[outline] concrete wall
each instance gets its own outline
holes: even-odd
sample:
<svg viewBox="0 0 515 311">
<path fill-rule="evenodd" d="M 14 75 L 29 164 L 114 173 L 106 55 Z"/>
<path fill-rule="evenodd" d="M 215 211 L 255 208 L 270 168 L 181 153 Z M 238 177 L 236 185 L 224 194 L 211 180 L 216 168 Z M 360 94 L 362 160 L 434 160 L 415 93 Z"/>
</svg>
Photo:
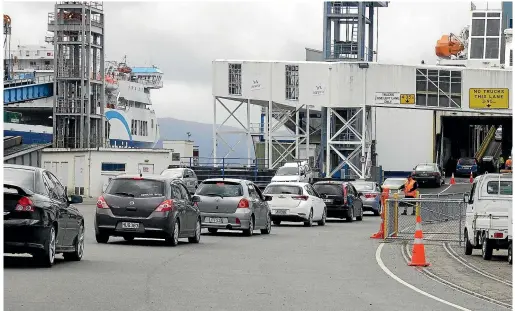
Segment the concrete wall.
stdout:
<svg viewBox="0 0 515 311">
<path fill-rule="evenodd" d="M 171 152 L 171 156 L 172 164 L 177 165 L 181 163 L 189 164 L 190 160 L 193 156 L 193 147 L 194 141 L 178 140 L 169 140 L 167 141 L 163 141 L 163 149 L 167 149 Z"/>
<path fill-rule="evenodd" d="M 166 150 L 132 149 L 111 149 L 66 151 L 62 149 L 45 149 L 42 154 L 42 161 L 45 168 L 53 172 L 68 189 L 68 194 L 79 194 L 88 197 L 98 197 L 103 191 L 112 177 L 121 174 L 137 174 L 140 172 L 143 174 L 159 174 L 171 164 L 171 157 L 170 152 Z"/>
</svg>

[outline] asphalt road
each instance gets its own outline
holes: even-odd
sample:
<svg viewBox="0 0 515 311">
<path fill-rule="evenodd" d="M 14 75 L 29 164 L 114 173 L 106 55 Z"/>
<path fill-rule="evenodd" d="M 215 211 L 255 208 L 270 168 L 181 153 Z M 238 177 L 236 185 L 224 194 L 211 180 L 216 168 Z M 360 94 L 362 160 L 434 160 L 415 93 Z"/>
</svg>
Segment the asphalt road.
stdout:
<svg viewBox="0 0 515 311">
<path fill-rule="evenodd" d="M 108 245 L 96 244 L 94 237 L 93 219 L 95 206 L 83 204 L 80 208 L 84 215 L 87 226 L 85 256 L 81 262 L 65 262 L 59 259 L 52 269 L 38 268 L 33 265 L 30 257 L 4 256 L 4 305 L 6 310 L 100 311 L 117 310 L 289 310 L 371 310 L 394 311 L 415 309 L 419 311 L 452 310 L 456 308 L 427 296 L 400 283 L 382 270 L 377 259 L 379 241 L 368 238 L 379 229 L 380 217 L 366 216 L 362 222 L 329 221 L 326 226 L 306 228 L 299 224 L 273 226 L 271 235 L 264 236 L 257 233 L 251 237 L 245 237 L 238 233 L 203 234 L 199 245 L 185 242 L 174 248 L 158 240 L 137 240 L 129 242 L 113 238 Z M 386 244 L 381 256 L 386 266 L 403 280 L 431 294 L 463 307 L 461 310 L 499 310 L 496 306 L 452 289 L 425 277 L 414 268 L 407 266 L 398 247 Z M 434 193 L 439 189 L 428 189 Z M 459 188 L 467 185 L 455 185 Z"/>
</svg>

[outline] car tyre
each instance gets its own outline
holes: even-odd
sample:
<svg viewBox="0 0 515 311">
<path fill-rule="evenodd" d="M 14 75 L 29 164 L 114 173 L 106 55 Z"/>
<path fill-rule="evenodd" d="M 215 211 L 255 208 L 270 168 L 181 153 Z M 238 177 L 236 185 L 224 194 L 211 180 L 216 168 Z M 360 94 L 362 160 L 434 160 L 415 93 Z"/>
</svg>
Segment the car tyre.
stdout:
<svg viewBox="0 0 515 311">
<path fill-rule="evenodd" d="M 327 215 L 326 208 L 324 208 L 323 215 L 322 214 L 322 218 L 319 222 L 318 220 L 318 225 L 321 226 L 325 226 L 326 222 Z"/>
<path fill-rule="evenodd" d="M 67 253 L 63 253 L 63 256 L 65 260 L 72 261 L 79 261 L 82 259 L 84 251 L 84 235 L 85 237 L 84 230 L 84 224 L 81 224 L 76 238 L 75 240 L 74 251 L 72 252 Z"/>
<path fill-rule="evenodd" d="M 272 222 L 274 223 L 273 224 L 278 226 L 282 223 L 281 222 L 280 220 L 276 220 Z"/>
<path fill-rule="evenodd" d="M 473 249 L 473 247 L 469 240 L 468 235 L 468 233 L 466 229 L 464 233 L 465 245 L 465 255 L 472 255 Z"/>
<path fill-rule="evenodd" d="M 363 208 L 361 208 L 360 211 L 360 215 L 358 216 L 356 216 L 356 220 L 358 221 L 362 221 L 363 219 Z"/>
<path fill-rule="evenodd" d="M 347 215 L 346 219 L 348 222 L 353 222 L 354 220 L 354 208 L 352 207 L 350 207 L 348 213 L 348 217 Z"/>
<path fill-rule="evenodd" d="M 510 243 L 508 249 L 508 262 L 511 266 L 512 264 L 512 243 Z"/>
<path fill-rule="evenodd" d="M 49 229 L 47 238 L 45 242 L 44 248 L 45 249 L 38 253 L 34 256 L 38 263 L 42 266 L 47 268 L 52 267 L 55 261 L 56 241 L 56 231 L 55 226 L 52 225 Z"/>
<path fill-rule="evenodd" d="M 271 215 L 269 214 L 267 214 L 266 226 L 265 228 L 260 230 L 261 232 L 261 234 L 270 234 L 271 232 L 271 226 L 272 222 L 271 219 Z"/>
<path fill-rule="evenodd" d="M 214 228 L 208 228 L 208 232 L 214 234 L 218 232 L 218 229 Z"/>
<path fill-rule="evenodd" d="M 252 214 L 249 221 L 249 228 L 242 231 L 245 236 L 251 236 L 253 235 L 254 227 L 254 217 Z"/>
<path fill-rule="evenodd" d="M 201 223 L 200 219 L 197 218 L 195 230 L 195 233 L 193 237 L 189 237 L 188 240 L 191 243 L 198 243 L 200 242 L 201 230 Z"/>
<path fill-rule="evenodd" d="M 491 260 L 493 249 L 489 240 L 486 236 L 486 234 L 483 235 L 482 244 L 482 256 L 484 260 Z"/>
<path fill-rule="evenodd" d="M 97 233 L 95 237 L 96 237 L 96 239 L 97 243 L 104 244 L 108 243 L 110 236 L 106 234 L 101 233 Z"/>
<path fill-rule="evenodd" d="M 307 227 L 312 227 L 313 223 L 313 211 L 311 208 L 310 213 L 308 217 L 308 220 L 304 222 L 304 226 Z"/>
<path fill-rule="evenodd" d="M 166 242 L 170 245 L 174 247 L 178 245 L 178 241 L 180 230 L 180 223 L 178 219 L 176 219 L 173 227 L 173 231 L 171 235 L 170 236 L 166 238 Z"/>
</svg>

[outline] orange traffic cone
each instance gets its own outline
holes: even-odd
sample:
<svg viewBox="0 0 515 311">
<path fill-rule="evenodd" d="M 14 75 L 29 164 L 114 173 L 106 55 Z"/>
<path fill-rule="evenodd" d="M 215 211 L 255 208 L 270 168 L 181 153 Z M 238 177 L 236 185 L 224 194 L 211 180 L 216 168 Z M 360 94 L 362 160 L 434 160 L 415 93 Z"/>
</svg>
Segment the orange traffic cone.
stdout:
<svg viewBox="0 0 515 311">
<path fill-rule="evenodd" d="M 385 230 L 384 230 L 385 225 L 384 221 L 385 215 L 385 211 L 386 199 L 388 198 L 389 194 L 389 190 L 388 188 L 384 188 L 381 197 L 381 202 L 383 207 L 381 213 L 381 222 L 380 226 L 379 231 L 371 236 L 370 238 L 377 239 L 383 239 L 385 238 L 384 234 Z"/>
<path fill-rule="evenodd" d="M 455 185 L 456 183 L 454 176 L 454 173 L 452 173 L 450 183 L 450 185 Z"/>
<path fill-rule="evenodd" d="M 473 174 L 471 171 L 470 178 L 470 183 L 473 183 L 474 179 Z"/>
<path fill-rule="evenodd" d="M 426 262 L 425 255 L 425 248 L 423 242 L 423 235 L 421 227 L 421 217 L 417 215 L 416 222 L 416 231 L 414 237 L 415 239 L 412 252 L 411 262 L 407 265 L 412 266 L 419 266 L 426 267 L 430 265 L 430 264 Z"/>
</svg>

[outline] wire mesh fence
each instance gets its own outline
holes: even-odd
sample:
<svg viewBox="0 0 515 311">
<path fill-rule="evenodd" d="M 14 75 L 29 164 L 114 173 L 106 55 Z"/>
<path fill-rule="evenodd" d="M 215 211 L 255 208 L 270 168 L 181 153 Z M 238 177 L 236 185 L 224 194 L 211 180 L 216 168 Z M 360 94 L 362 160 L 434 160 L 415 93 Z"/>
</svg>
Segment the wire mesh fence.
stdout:
<svg viewBox="0 0 515 311">
<path fill-rule="evenodd" d="M 428 242 L 440 242 L 444 241 L 453 244 L 458 244 L 461 246 L 465 218 L 466 206 L 462 199 L 457 199 L 440 197 L 408 198 L 401 198 L 396 195 L 385 200 L 385 240 L 413 240 L 415 231 L 416 221 L 416 215 L 420 215 L 424 240 Z"/>
</svg>

